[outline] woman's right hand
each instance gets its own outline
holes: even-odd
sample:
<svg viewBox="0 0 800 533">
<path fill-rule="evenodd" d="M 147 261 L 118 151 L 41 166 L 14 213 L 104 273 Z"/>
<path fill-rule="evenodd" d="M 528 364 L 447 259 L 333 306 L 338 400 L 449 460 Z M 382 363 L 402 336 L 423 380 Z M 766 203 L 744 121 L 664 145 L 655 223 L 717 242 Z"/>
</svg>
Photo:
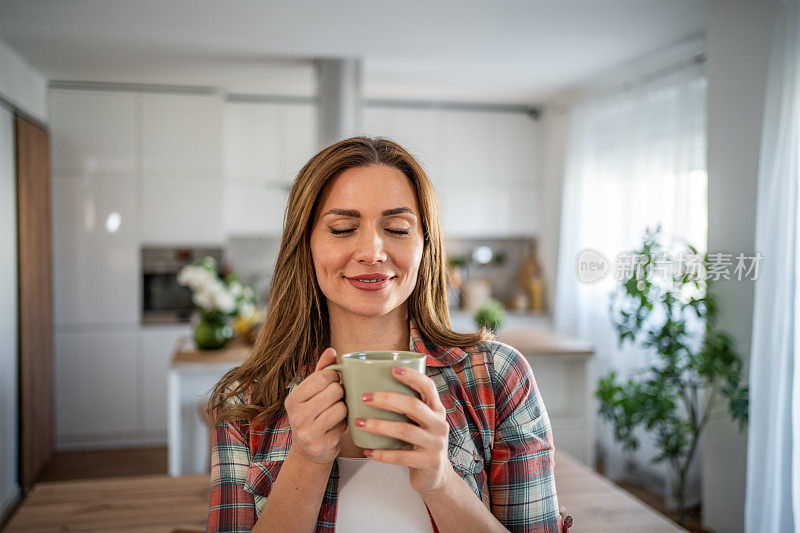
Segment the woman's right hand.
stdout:
<svg viewBox="0 0 800 533">
<path fill-rule="evenodd" d="M 337 355 L 334 349 L 329 347 L 321 354 L 314 372 L 292 389 L 285 399 L 285 405 L 292 433 L 292 443 L 290 451 L 300 458 L 317 463 L 327 465 L 331 464 L 339 454 L 342 446 L 342 440 L 347 430 L 346 418 L 347 408 L 343 400 L 344 390 L 338 379 L 338 373 L 332 370 L 325 370 L 326 367 L 336 362 Z"/>
</svg>

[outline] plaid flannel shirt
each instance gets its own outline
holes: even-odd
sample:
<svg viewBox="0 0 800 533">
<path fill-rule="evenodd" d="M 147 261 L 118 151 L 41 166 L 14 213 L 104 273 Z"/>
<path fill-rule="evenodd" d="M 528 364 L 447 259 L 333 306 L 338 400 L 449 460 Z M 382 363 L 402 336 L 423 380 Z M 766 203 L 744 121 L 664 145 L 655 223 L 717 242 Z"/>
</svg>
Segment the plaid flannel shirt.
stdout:
<svg viewBox="0 0 800 533">
<path fill-rule="evenodd" d="M 410 317 L 410 350 L 427 355 L 427 374 L 436 384 L 450 426 L 448 455 L 454 469 L 498 520 L 510 531 L 545 533 L 559 533 L 561 528 L 554 476 L 554 448 L 549 419 L 529 363 L 515 348 L 496 341 L 486 341 L 467 349 L 438 346 L 422 336 Z M 258 518 L 291 445 L 291 428 L 284 408 L 262 424 L 252 427 L 246 419 L 220 423 L 213 431 L 211 457 L 212 489 L 207 526 L 208 532 L 229 532 L 250 531 Z M 317 520 L 316 532 L 334 532 L 339 478 L 338 463 L 334 461 Z M 288 385 L 290 389 L 301 381 L 299 376 Z M 241 402 L 250 397 L 239 396 L 231 401 Z"/>
</svg>

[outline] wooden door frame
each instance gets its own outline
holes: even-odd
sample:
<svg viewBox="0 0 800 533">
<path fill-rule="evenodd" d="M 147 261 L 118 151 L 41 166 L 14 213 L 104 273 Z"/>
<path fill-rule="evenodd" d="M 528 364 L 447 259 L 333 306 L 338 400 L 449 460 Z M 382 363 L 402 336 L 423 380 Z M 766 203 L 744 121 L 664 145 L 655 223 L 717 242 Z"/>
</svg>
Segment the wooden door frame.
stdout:
<svg viewBox="0 0 800 533">
<path fill-rule="evenodd" d="M 53 295 L 52 266 L 52 241 L 50 187 L 50 155 L 49 136 L 47 128 L 18 111 L 15 118 L 15 135 L 17 199 L 19 317 L 19 448 L 19 482 L 23 494 L 27 493 L 53 459 L 55 434 Z"/>
</svg>

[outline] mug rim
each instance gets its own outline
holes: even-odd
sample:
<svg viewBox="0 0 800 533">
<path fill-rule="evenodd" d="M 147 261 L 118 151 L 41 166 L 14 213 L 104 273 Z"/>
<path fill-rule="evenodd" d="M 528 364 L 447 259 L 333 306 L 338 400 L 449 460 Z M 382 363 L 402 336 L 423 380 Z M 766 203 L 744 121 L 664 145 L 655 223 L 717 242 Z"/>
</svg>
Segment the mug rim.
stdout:
<svg viewBox="0 0 800 533">
<path fill-rule="evenodd" d="M 395 363 L 419 360 L 427 357 L 426 355 L 417 352 L 394 350 L 368 350 L 364 351 L 348 352 L 339 356 L 342 363 L 346 360 L 356 361 L 360 361 L 364 363 Z M 378 352 L 403 356 L 399 359 L 362 359 L 355 356 L 368 354 L 372 352 Z"/>
</svg>

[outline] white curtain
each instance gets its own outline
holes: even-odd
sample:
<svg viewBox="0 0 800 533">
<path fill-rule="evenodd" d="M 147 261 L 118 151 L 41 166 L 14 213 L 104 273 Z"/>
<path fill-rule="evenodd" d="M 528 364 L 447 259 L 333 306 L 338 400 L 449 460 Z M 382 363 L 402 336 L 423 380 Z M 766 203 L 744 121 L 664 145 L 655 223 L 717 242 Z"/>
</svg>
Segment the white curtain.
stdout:
<svg viewBox="0 0 800 533">
<path fill-rule="evenodd" d="M 781 532 L 800 531 L 800 362 L 800 329 L 797 324 L 800 319 L 800 243 L 798 197 L 800 125 L 799 97 L 800 83 L 800 7 L 797 0 L 785 0 L 779 6 L 774 30 L 768 77 L 758 179 L 755 247 L 765 258 L 756 282 L 750 367 L 750 417 L 748 443 L 745 525 L 747 532 Z"/>
<path fill-rule="evenodd" d="M 707 222 L 706 132 L 706 84 L 703 65 L 687 60 L 683 66 L 678 65 L 669 73 L 634 87 L 589 98 L 570 108 L 554 319 L 557 331 L 592 341 L 595 345 L 594 379 L 612 369 L 623 376 L 645 365 L 652 355 L 629 345 L 619 350 L 609 311 L 609 293 L 615 285 L 614 264 L 616 255 L 638 249 L 646 226 L 661 223 L 665 234 L 683 237 L 703 251 L 706 246 Z M 598 448 L 607 476 L 618 479 L 635 472 L 639 479 L 669 498 L 667 465 L 652 465 L 650 460 L 656 454 L 651 441 L 643 432 L 640 449 L 631 456 L 623 454 L 621 445 L 614 440 L 611 425 L 597 418 Z M 586 285 L 578 280 L 576 263 L 579 252 L 587 248 L 598 251 L 608 259 L 611 270 L 602 281 Z M 699 495 L 699 471 L 696 467 L 690 476 L 687 504 Z"/>
</svg>

